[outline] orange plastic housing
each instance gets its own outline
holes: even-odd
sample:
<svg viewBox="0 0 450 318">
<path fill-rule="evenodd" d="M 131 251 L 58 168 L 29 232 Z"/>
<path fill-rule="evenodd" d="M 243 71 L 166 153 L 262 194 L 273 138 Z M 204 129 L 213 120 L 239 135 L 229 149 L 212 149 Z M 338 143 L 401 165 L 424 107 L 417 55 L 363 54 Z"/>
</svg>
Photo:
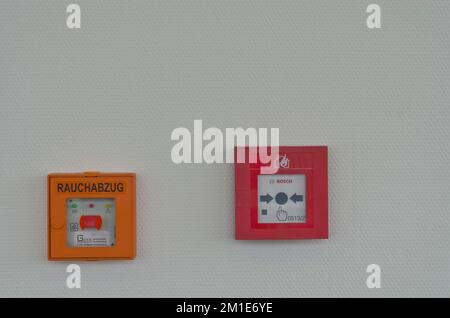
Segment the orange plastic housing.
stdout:
<svg viewBox="0 0 450 318">
<path fill-rule="evenodd" d="M 132 173 L 113 173 L 86 172 L 82 173 L 53 173 L 48 175 L 48 259 L 53 261 L 62 260 L 107 260 L 134 259 L 136 254 L 136 175 Z M 111 246 L 94 246 L 72 247 L 67 244 L 66 202 L 73 198 L 81 199 L 90 198 L 113 198 L 115 203 L 115 244 Z M 93 220 L 82 218 L 79 225 L 84 226 Z M 98 230 L 102 226 L 101 219 L 95 219 L 95 226 Z"/>
</svg>

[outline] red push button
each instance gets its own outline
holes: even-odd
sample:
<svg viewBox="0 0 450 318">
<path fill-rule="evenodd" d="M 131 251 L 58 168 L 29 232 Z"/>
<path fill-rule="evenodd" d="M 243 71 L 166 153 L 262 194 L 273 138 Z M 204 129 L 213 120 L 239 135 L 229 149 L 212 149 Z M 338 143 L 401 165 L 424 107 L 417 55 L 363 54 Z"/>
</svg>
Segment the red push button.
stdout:
<svg viewBox="0 0 450 318">
<path fill-rule="evenodd" d="M 102 224 L 102 219 L 100 215 L 84 215 L 80 217 L 80 227 L 83 231 L 86 228 L 95 228 L 98 230 L 101 228 Z"/>
</svg>

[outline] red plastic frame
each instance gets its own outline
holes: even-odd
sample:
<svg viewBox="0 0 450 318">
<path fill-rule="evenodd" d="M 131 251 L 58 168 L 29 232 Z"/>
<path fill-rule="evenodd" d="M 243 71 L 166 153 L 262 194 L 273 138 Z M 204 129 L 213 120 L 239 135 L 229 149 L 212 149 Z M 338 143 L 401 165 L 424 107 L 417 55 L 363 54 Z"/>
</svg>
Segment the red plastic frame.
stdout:
<svg viewBox="0 0 450 318">
<path fill-rule="evenodd" d="M 235 151 L 235 239 L 240 240 L 262 240 L 285 239 L 328 239 L 328 152 L 326 146 L 306 146 L 302 147 L 283 146 L 278 148 L 280 157 L 286 155 L 289 160 L 289 167 L 280 167 L 276 174 L 302 174 L 306 176 L 306 223 L 268 223 L 263 224 L 257 222 L 258 214 L 258 192 L 257 185 L 261 166 L 269 166 L 260 162 L 252 163 L 236 163 L 237 153 L 237 146 Z M 249 147 L 245 147 L 246 158 L 248 162 Z"/>
</svg>

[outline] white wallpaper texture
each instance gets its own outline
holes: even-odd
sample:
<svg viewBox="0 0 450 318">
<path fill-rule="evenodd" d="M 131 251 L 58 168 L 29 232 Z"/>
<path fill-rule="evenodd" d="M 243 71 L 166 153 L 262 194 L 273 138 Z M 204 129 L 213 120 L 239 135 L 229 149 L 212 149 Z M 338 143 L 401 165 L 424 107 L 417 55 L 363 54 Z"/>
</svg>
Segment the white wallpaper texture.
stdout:
<svg viewBox="0 0 450 318">
<path fill-rule="evenodd" d="M 58 297 L 99 296 L 246 296 L 287 297 L 332 296 L 341 297 L 450 296 L 450 199 L 449 192 L 450 168 L 449 53 L 450 1 L 377 1 L 382 10 L 382 29 L 369 31 L 365 23 L 368 1 L 78 1 L 82 11 L 82 29 L 70 31 L 66 26 L 65 1 L 9 1 L 0 3 L 0 296 L 54 296 Z M 279 127 L 282 145 L 329 145 L 329 181 L 330 237 L 329 241 L 234 241 L 234 173 L 232 165 L 175 165 L 170 158 L 172 129 L 181 126 L 192 128 L 194 119 L 202 119 L 205 127 Z M 136 171 L 138 178 L 138 258 L 130 262 L 82 262 L 82 289 L 73 290 L 66 288 L 66 263 L 46 261 L 46 176 L 49 172 L 87 171 Z M 366 288 L 366 267 L 374 262 L 382 268 L 382 289 Z"/>
</svg>

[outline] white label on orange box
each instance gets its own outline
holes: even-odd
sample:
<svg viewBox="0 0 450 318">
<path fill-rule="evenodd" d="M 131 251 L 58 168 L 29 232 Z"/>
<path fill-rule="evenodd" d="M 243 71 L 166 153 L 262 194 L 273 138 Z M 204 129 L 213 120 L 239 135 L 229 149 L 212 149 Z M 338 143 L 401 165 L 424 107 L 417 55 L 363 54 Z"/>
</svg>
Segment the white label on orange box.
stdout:
<svg viewBox="0 0 450 318">
<path fill-rule="evenodd" d="M 85 230 L 87 231 L 79 231 L 74 233 L 73 236 L 74 247 L 86 247 L 93 246 L 97 247 L 102 246 L 111 246 L 110 239 L 110 233 L 107 231 Z"/>
<path fill-rule="evenodd" d="M 299 174 L 292 174 L 278 175 L 258 175 L 258 223 L 306 223 L 306 179 L 305 175 Z"/>
</svg>

